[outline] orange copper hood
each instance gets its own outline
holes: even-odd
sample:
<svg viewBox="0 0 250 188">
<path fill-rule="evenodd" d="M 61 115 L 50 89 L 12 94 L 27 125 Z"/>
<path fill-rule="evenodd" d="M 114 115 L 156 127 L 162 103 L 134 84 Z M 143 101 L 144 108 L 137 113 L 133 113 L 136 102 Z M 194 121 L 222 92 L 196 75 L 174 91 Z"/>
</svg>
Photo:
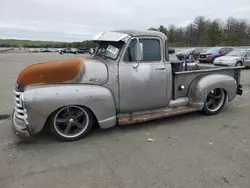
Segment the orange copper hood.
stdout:
<svg viewBox="0 0 250 188">
<path fill-rule="evenodd" d="M 75 81 L 80 77 L 84 67 L 83 59 L 73 59 L 71 60 L 54 61 L 36 64 L 29 66 L 22 71 L 19 75 L 17 79 L 20 88 L 23 88 L 27 86 L 34 85 L 48 84 L 65 83 L 69 83 Z"/>
</svg>

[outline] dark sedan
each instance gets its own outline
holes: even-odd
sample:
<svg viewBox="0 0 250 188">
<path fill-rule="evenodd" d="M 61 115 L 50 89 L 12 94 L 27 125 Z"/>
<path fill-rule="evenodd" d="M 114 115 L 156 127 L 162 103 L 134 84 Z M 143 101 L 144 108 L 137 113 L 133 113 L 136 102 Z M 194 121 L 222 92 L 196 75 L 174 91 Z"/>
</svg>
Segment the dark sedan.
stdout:
<svg viewBox="0 0 250 188">
<path fill-rule="evenodd" d="M 168 48 L 168 53 L 170 54 L 174 54 L 175 53 L 175 49 L 173 48 Z"/>
<path fill-rule="evenodd" d="M 183 60 L 187 59 L 190 54 L 191 53 L 193 49 L 186 49 L 184 50 L 183 50 L 177 53 L 176 56 L 178 59 L 179 60 Z"/>
<path fill-rule="evenodd" d="M 190 54 L 191 55 L 193 55 L 191 56 L 195 59 L 199 59 L 198 58 L 200 54 L 200 53 L 204 51 L 204 48 L 200 47 L 195 47 L 197 48 L 188 48 L 177 53 L 176 56 L 179 60 L 184 60 L 188 58 Z"/>
</svg>

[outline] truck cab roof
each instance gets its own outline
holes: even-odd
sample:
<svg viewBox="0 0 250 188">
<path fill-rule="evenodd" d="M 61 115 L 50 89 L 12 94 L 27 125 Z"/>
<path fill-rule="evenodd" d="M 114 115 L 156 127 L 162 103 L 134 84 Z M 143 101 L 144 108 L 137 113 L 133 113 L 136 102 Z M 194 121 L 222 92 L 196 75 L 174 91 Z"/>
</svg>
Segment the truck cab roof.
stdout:
<svg viewBox="0 0 250 188">
<path fill-rule="evenodd" d="M 167 36 L 161 32 L 157 31 L 147 30 L 117 30 L 113 32 L 115 32 L 124 33 L 129 35 L 133 37 L 146 36 L 152 36 L 152 37 L 154 36 L 159 37 L 165 40 L 166 38 L 167 40 Z"/>
<path fill-rule="evenodd" d="M 99 41 L 122 41 L 126 42 L 129 38 L 134 37 L 158 37 L 162 39 L 163 41 L 167 40 L 167 36 L 161 32 L 157 31 L 153 31 L 147 30 L 143 31 L 137 30 L 115 30 L 117 31 L 112 31 L 104 32 L 100 33 L 94 37 L 94 40 Z"/>
</svg>

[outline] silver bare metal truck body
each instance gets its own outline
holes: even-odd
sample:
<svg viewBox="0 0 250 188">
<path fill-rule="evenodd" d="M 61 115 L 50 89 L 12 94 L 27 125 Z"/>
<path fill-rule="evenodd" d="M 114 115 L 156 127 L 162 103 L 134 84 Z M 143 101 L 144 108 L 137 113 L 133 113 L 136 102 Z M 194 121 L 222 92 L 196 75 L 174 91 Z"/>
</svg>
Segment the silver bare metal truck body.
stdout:
<svg viewBox="0 0 250 188">
<path fill-rule="evenodd" d="M 18 77 L 14 93 L 15 104 L 12 119 L 14 129 L 17 134 L 25 136 L 34 135 L 41 131 L 47 123 L 52 128 L 52 132 L 58 137 L 65 140 L 73 140 L 85 136 L 96 121 L 102 129 L 110 128 L 118 124 L 123 125 L 136 123 L 196 111 L 202 111 L 206 114 L 210 115 L 218 113 L 226 102 L 232 101 L 237 94 L 242 94 L 242 85 L 240 85 L 240 70 L 244 67 L 220 67 L 209 65 L 192 64 L 187 66 L 185 70 L 182 64 L 179 65 L 169 62 L 167 37 L 162 33 L 154 31 L 115 31 L 98 34 L 94 39 L 99 45 L 95 53 L 92 57 L 87 58 L 37 64 L 28 67 L 22 71 Z"/>
</svg>

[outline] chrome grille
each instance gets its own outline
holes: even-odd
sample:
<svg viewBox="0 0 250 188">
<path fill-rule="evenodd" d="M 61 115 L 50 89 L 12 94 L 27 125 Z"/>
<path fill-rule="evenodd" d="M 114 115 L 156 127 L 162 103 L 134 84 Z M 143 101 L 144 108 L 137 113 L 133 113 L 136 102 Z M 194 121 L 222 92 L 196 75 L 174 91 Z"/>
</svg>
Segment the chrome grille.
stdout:
<svg viewBox="0 0 250 188">
<path fill-rule="evenodd" d="M 22 92 L 17 92 L 15 89 L 14 92 L 14 109 L 16 112 L 16 116 L 18 119 L 22 119 L 22 120 L 26 121 L 27 117 L 26 112 L 25 114 L 25 110 L 21 101 L 21 98 Z"/>
</svg>

